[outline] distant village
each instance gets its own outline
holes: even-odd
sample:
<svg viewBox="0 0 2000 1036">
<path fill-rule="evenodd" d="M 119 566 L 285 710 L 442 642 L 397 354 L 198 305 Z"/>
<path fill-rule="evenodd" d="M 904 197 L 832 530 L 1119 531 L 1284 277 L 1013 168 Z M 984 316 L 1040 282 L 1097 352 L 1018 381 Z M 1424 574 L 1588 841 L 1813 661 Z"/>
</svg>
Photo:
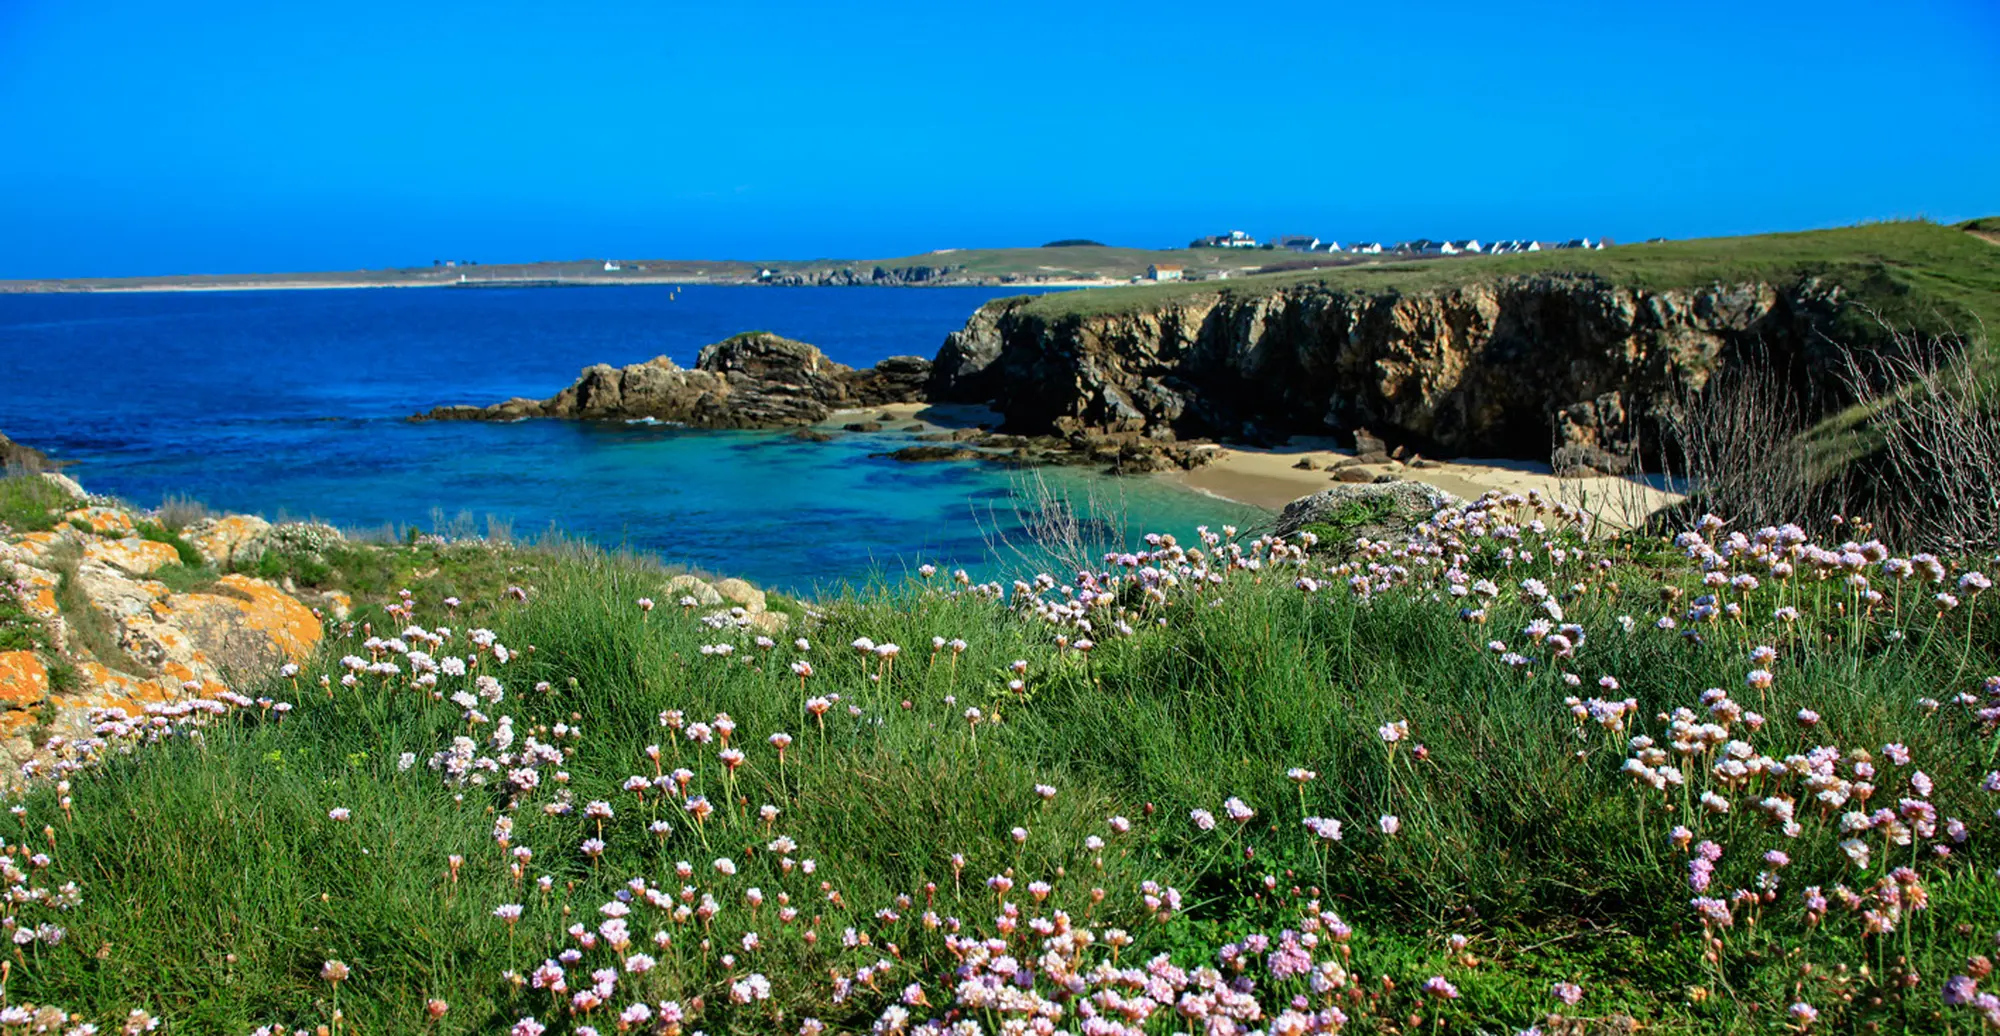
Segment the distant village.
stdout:
<svg viewBox="0 0 2000 1036">
<path fill-rule="evenodd" d="M 1476 239 L 1452 240 L 1419 239 L 1388 245 L 1378 242 L 1353 242 L 1345 244 L 1308 235 L 1286 235 L 1269 242 L 1261 242 L 1244 231 L 1232 230 L 1227 233 L 1201 237 L 1189 243 L 1189 249 L 1256 249 L 1291 252 L 1304 255 L 1429 257 L 1471 255 L 1500 255 L 1566 249 L 1600 250 L 1613 243 L 1609 238 L 1580 238 L 1558 241 L 1512 239 L 1483 242 Z M 1184 279 L 1186 272 L 1183 267 L 1171 264 L 1159 264 L 1149 268 L 1146 279 L 1163 281 Z"/>
</svg>

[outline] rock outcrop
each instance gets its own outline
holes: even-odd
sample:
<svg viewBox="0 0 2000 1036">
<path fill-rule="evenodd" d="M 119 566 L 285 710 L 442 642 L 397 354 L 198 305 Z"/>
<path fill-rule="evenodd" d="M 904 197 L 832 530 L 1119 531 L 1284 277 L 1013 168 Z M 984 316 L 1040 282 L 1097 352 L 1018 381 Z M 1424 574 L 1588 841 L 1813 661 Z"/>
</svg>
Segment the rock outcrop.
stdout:
<svg viewBox="0 0 2000 1036">
<path fill-rule="evenodd" d="M 603 363 L 585 369 L 574 384 L 546 400 L 516 399 L 486 407 L 454 406 L 437 408 L 417 418 L 432 420 L 509 420 L 536 417 L 663 422 L 701 428 L 771 428 L 809 425 L 823 420 L 836 410 L 920 401 L 930 378 L 930 362 L 918 357 L 892 357 L 865 371 L 834 362 L 808 344 L 760 332 L 739 335 L 703 348 L 693 369 L 683 369 L 666 357 L 618 368 Z"/>
<path fill-rule="evenodd" d="M 1168 298 L 1149 308 L 1100 315 L 1048 314 L 1030 297 L 995 301 L 949 337 L 932 366 L 931 402 L 988 403 L 1005 416 L 1002 432 L 1117 435 L 1162 441 L 1203 437 L 1271 443 L 1296 434 L 1353 433 L 1361 428 L 1435 456 L 1466 455 L 1543 459 L 1568 446 L 1605 465 L 1666 414 L 1678 383 L 1699 387 L 1711 372 L 1746 349 L 1761 348 L 1779 363 L 1808 360 L 1842 306 L 1841 289 L 1809 278 L 1784 286 L 1753 282 L 1656 291 L 1626 288 L 1589 275 L 1513 276 L 1422 292 L 1342 290 L 1312 281 L 1253 293 L 1239 288 Z"/>
<path fill-rule="evenodd" d="M 0 472 L 18 470 L 38 472 L 52 470 L 59 466 L 41 451 L 12 440 L 0 432 Z"/>
<path fill-rule="evenodd" d="M 36 627 L 33 649 L 0 653 L 0 753 L 17 765 L 38 758 L 47 735 L 90 736 L 95 710 L 116 709 L 138 719 L 150 704 L 252 690 L 285 664 L 304 661 L 317 648 L 323 632 L 320 617 L 297 598 L 271 583 L 238 574 L 221 575 L 206 584 L 179 591 L 150 576 L 181 559 L 174 546 L 137 537 L 132 516 L 115 508 L 87 506 L 61 514 L 54 529 L 0 539 L 0 591 L 11 596 Z M 220 565 L 250 549 L 269 545 L 278 533 L 259 519 L 231 516 L 203 522 L 198 551 Z M 9 769 L 0 773 L 0 787 L 16 779 Z"/>
</svg>

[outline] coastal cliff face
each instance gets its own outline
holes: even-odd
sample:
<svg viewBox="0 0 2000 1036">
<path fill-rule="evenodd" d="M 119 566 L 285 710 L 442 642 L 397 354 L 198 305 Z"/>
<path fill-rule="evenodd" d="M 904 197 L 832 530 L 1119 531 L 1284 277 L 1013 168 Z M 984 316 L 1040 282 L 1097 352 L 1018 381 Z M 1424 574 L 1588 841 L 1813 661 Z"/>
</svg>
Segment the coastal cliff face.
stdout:
<svg viewBox="0 0 2000 1036">
<path fill-rule="evenodd" d="M 511 420 L 534 417 L 610 420 L 654 420 L 702 428 L 769 428 L 811 424 L 826 419 L 834 410 L 921 401 L 931 365 L 920 357 L 889 357 L 871 369 L 859 370 L 832 361 L 814 346 L 765 333 L 748 333 L 703 348 L 693 369 L 683 369 L 666 356 L 621 368 L 602 363 L 584 369 L 576 382 L 546 400 L 516 399 L 488 406 L 447 406 L 417 417 L 421 420 Z"/>
<path fill-rule="evenodd" d="M 1124 435 L 1155 439 L 1226 437 L 1258 441 L 1360 430 L 1442 454 L 1544 459 L 1563 446 L 1608 463 L 1666 414 L 1676 384 L 1702 385 L 1710 373 L 1747 349 L 1759 348 L 1781 364 L 1808 358 L 1842 305 L 1840 288 L 1808 279 L 1787 286 L 1750 282 L 1686 290 L 1639 291 L 1587 276 L 1534 274 L 1420 293 L 1348 291 L 1308 282 L 1254 295 L 1223 292 L 1175 298 L 1147 312 L 1045 317 L 1025 297 L 992 302 L 948 338 L 934 363 L 929 392 L 933 401 L 991 402 L 1011 432 Z"/>
</svg>

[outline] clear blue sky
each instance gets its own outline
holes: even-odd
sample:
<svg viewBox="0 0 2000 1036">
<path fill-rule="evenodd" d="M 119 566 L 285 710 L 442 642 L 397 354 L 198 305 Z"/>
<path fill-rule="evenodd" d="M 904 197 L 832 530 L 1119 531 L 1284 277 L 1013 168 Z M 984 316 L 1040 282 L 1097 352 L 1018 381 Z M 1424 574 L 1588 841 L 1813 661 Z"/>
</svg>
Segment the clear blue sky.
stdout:
<svg viewBox="0 0 2000 1036">
<path fill-rule="evenodd" d="M 1707 236 L 1920 215 L 1946 220 L 2000 213 L 2000 3 L 1990 0 L 1624 3 L 1372 2 L 923 4 L 564 2 L 253 3 L 0 0 L 0 277 L 380 267 L 463 257 L 487 262 L 585 257 L 883 257 L 957 246 L 1030 245 L 1070 235 L 1155 247 L 1230 228 L 1346 239 L 1433 237 Z"/>
</svg>

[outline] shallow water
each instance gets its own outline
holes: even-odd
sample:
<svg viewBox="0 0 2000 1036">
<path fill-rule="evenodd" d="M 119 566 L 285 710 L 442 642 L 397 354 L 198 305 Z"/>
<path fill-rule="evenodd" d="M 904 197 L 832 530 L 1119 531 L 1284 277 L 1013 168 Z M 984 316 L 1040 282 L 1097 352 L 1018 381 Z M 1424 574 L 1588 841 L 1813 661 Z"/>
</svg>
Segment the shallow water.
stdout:
<svg viewBox="0 0 2000 1036">
<path fill-rule="evenodd" d="M 835 360 L 862 367 L 894 354 L 932 355 L 945 336 L 1000 289 L 639 287 L 561 289 L 383 289 L 0 296 L 0 431 L 78 464 L 70 471 L 91 488 L 149 507 L 171 493 L 270 518 L 312 516 L 346 527 L 424 526 L 462 515 L 482 532 L 488 515 L 522 537 L 550 529 L 795 591 L 904 571 L 925 560 L 994 575 L 1022 564 L 1000 539 L 1021 542 L 1022 474 L 981 462 L 906 464 L 869 456 L 908 443 L 906 435 L 842 435 L 828 443 L 800 443 L 779 432 L 718 432 L 550 421 L 413 424 L 403 418 L 436 405 L 552 395 L 591 362 L 630 363 L 665 354 L 688 366 L 701 346 L 744 330 L 763 329 L 817 344 Z M 1081 507 L 1094 498 L 1125 540 L 1147 530 L 1186 532 L 1198 523 L 1251 522 L 1264 512 L 1195 494 L 1168 482 L 1049 470 L 1048 483 Z"/>
</svg>

